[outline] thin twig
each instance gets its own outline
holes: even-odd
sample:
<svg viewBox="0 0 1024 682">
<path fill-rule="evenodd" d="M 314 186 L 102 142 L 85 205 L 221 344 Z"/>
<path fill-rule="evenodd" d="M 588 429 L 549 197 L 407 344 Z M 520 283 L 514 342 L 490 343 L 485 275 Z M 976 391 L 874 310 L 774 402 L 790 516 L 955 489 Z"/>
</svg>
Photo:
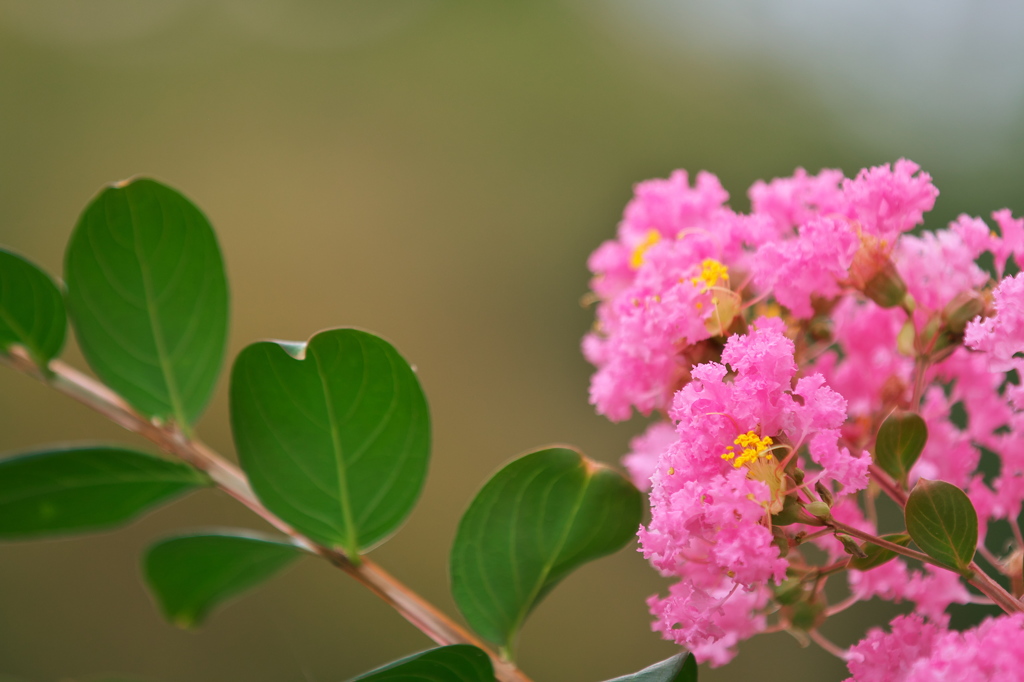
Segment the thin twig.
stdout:
<svg viewBox="0 0 1024 682">
<path fill-rule="evenodd" d="M 826 616 L 830 617 L 842 612 L 853 606 L 862 600 L 856 595 L 851 595 L 843 600 L 827 608 L 825 612 Z"/>
<path fill-rule="evenodd" d="M 972 562 L 968 567 L 968 575 L 964 578 L 1009 614 L 1024 612 L 1024 605 L 1010 594 L 1000 585 L 983 571 L 976 563 Z M 924 553 L 894 543 L 834 520 L 829 519 L 828 524 L 838 530 L 899 554 L 947 570 L 953 570 L 939 563 Z"/>
<path fill-rule="evenodd" d="M 872 478 L 887 495 L 902 508 L 906 506 L 907 494 L 899 484 L 877 465 L 873 463 L 869 466 Z"/>
<path fill-rule="evenodd" d="M 823 649 L 843 661 L 847 661 L 846 651 L 826 638 L 816 629 L 812 629 L 807 633 L 811 639 Z"/>
<path fill-rule="evenodd" d="M 977 552 L 996 570 L 1005 575 L 1009 575 L 1009 573 L 1001 560 L 997 557 L 982 543 L 978 545 Z"/>
<path fill-rule="evenodd" d="M 361 556 L 357 564 L 338 550 L 316 543 L 276 516 L 257 499 L 244 473 L 235 465 L 198 440 L 188 437 L 177 428 L 156 423 L 138 412 L 107 387 L 59 360 L 50 361 L 50 376 L 45 375 L 20 347 L 12 347 L 7 356 L 0 354 L 0 363 L 38 380 L 98 412 L 120 426 L 149 440 L 162 450 L 177 457 L 208 475 L 215 485 L 283 533 L 287 534 L 298 546 L 325 559 L 361 583 L 439 645 L 470 644 L 484 650 L 491 657 L 497 679 L 503 682 L 531 682 L 513 663 L 501 658 L 485 643 L 370 560 Z"/>
</svg>

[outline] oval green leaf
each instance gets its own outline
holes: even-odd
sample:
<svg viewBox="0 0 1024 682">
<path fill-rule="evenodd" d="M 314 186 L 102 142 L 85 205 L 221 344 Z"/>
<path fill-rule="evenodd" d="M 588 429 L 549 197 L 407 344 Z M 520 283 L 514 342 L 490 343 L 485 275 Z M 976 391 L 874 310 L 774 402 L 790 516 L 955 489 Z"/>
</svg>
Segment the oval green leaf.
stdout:
<svg viewBox="0 0 1024 682">
<path fill-rule="evenodd" d="M 291 543 L 253 533 L 224 531 L 221 532 L 185 535 L 165 539 L 151 546 L 144 557 L 143 568 L 146 581 L 167 620 L 182 628 L 198 626 L 217 605 L 265 580 L 301 556 L 304 552 Z"/>
<path fill-rule="evenodd" d="M 469 645 L 459 644 L 436 648 L 401 659 L 381 668 L 353 679 L 351 682 L 494 682 L 495 678 L 491 662 L 487 654 L 479 648 Z"/>
<path fill-rule="evenodd" d="M 504 467 L 481 489 L 460 521 L 452 550 L 450 564 L 452 591 L 457 605 L 471 626 L 482 636 L 499 644 L 508 654 L 527 615 L 560 580 L 583 563 L 618 550 L 634 536 L 641 521 L 642 494 L 621 475 L 569 448 L 555 447 L 525 455 Z"/>
<path fill-rule="evenodd" d="M 698 682 L 698 669 L 696 661 L 692 655 L 684 652 L 635 673 L 615 678 L 607 682 Z"/>
<path fill-rule="evenodd" d="M 354 558 L 394 532 L 414 506 L 425 479 L 430 449 L 430 424 L 427 402 L 414 371 L 389 343 L 369 333 L 354 329 L 333 329 L 316 334 L 306 345 L 264 341 L 249 346 L 240 353 L 232 369 L 230 395 L 232 428 L 240 460 L 257 495 L 266 507 L 314 541 L 341 549 Z"/>
<path fill-rule="evenodd" d="M 892 550 L 884 548 L 869 542 L 864 542 L 859 546 L 865 557 L 852 557 L 849 563 L 849 568 L 861 571 L 870 570 L 886 563 L 897 556 Z M 904 547 L 909 545 L 911 538 L 907 533 L 897 533 L 880 536 L 882 539 Z"/>
<path fill-rule="evenodd" d="M 211 227 L 205 216 L 187 199 L 174 190 L 150 179 L 137 179 L 108 186 L 85 209 L 71 237 L 64 262 L 69 313 L 84 356 L 96 374 L 142 413 L 176 422 L 187 431 L 208 402 L 224 358 L 228 321 L 228 291 L 221 254 Z"/>
<path fill-rule="evenodd" d="M 966 493 L 948 482 L 919 479 L 908 498 L 905 510 L 905 520 L 908 533 L 919 548 L 940 564 L 966 574 L 975 554 L 978 540 L 978 519 L 976 511 Z"/>
<path fill-rule="evenodd" d="M 66 315 L 62 295 L 57 286 L 47 274 L 30 262 L 11 252 L 0 248 L 0 352 L 5 352 L 14 344 L 23 346 L 32 358 L 40 367 L 45 368 L 48 362 L 59 354 L 65 340 L 66 326 Z"/>
<path fill-rule="evenodd" d="M 134 451 L 113 447 L 85 447 L 29 453 L 0 460 L 0 539 L 26 539 L 57 534 L 65 534 L 97 530 L 129 521 L 147 509 L 209 482 L 204 475 L 186 465 Z"/>
<path fill-rule="evenodd" d="M 898 481 L 906 484 L 908 474 L 920 456 L 927 441 L 927 427 L 924 419 L 914 412 L 896 411 L 883 422 L 876 437 L 875 462 L 885 471 Z"/>
</svg>

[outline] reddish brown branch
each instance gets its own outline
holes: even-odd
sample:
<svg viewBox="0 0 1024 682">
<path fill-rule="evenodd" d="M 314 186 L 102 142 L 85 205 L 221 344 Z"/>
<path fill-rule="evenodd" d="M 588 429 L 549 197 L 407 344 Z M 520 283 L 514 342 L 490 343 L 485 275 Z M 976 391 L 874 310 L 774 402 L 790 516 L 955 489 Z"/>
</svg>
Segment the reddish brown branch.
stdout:
<svg viewBox="0 0 1024 682">
<path fill-rule="evenodd" d="M 174 426 L 158 424 L 139 413 L 110 389 L 59 360 L 50 361 L 50 375 L 45 375 L 22 349 L 15 347 L 6 355 L 0 355 L 0 362 L 46 384 L 96 411 L 127 430 L 145 437 L 166 453 L 173 455 L 207 474 L 216 486 L 240 502 L 281 532 L 286 534 L 300 547 L 322 557 L 354 578 L 395 609 L 407 620 L 439 645 L 470 644 L 488 653 L 494 666 L 496 678 L 502 682 L 530 682 L 529 678 L 510 662 L 503 659 L 485 643 L 364 556 L 355 562 L 336 549 L 318 544 L 294 529 L 262 505 L 253 492 L 244 473 L 235 465 L 198 440 L 188 437 Z"/>
</svg>

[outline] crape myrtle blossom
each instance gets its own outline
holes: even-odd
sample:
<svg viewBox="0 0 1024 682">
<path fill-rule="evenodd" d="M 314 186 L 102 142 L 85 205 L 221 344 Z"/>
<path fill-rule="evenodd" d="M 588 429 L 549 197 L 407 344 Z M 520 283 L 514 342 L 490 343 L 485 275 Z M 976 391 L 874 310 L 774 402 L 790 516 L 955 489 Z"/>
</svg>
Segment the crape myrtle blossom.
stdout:
<svg viewBox="0 0 1024 682">
<path fill-rule="evenodd" d="M 680 578 L 667 598 L 653 597 L 648 603 L 657 620 L 655 628 L 692 650 L 698 659 L 720 664 L 732 659 L 734 643 L 757 632 L 765 620 L 755 611 L 766 605 L 769 584 L 784 581 L 788 564 L 775 544 L 768 517 L 780 511 L 788 491 L 783 462 L 793 461 L 789 454 L 804 446 L 816 466 L 812 474 L 822 484 L 835 483 L 848 493 L 866 487 L 869 458 L 865 453 L 854 456 L 838 445 L 839 427 L 845 419 L 845 400 L 825 385 L 820 374 L 795 379 L 794 343 L 784 335 L 784 324 L 777 318 L 760 318 L 747 334 L 730 336 L 721 356 L 725 364 L 709 363 L 694 367 L 691 380 L 676 396 L 669 416 L 676 422 L 677 441 L 661 455 L 651 481 L 652 520 L 639 534 L 644 554 L 664 575 Z M 742 623 L 740 631 L 726 627 L 727 623 Z M 743 617 L 736 617 L 736 609 L 745 610 Z"/>
<path fill-rule="evenodd" d="M 824 171 L 813 177 L 800 170 L 793 178 L 757 184 L 750 190 L 753 212 L 743 216 L 725 206 L 728 195 L 714 176 L 701 172 L 692 188 L 684 171 L 676 171 L 669 179 L 640 182 L 619 226 L 617 239 L 605 243 L 589 258 L 592 291 L 599 302 L 595 330 L 583 339 L 584 356 L 598 368 L 592 380 L 590 399 L 600 413 L 617 422 L 629 418 L 633 408 L 644 414 L 666 410 L 673 394 L 689 379 L 689 366 L 714 358 L 742 303 L 769 293 L 798 320 L 813 317 L 815 301 L 828 302 L 850 287 L 870 291 L 884 286 L 892 270 L 891 257 L 898 235 L 919 225 L 938 194 L 928 175 L 911 162 L 902 159 L 892 167 L 886 165 L 866 170 L 850 181 L 837 171 Z"/>
<path fill-rule="evenodd" d="M 592 255 L 588 265 L 596 275 L 591 284 L 600 301 L 595 332 L 584 338 L 583 351 L 588 360 L 599 367 L 591 386 L 591 400 L 601 413 L 616 421 L 629 418 L 633 407 L 645 414 L 667 408 L 673 394 L 688 378 L 688 368 L 713 350 L 700 344 L 714 336 L 723 336 L 736 311 L 734 287 L 743 283 L 734 274 L 744 270 L 751 253 L 743 247 L 764 241 L 772 227 L 769 219 L 738 215 L 723 205 L 728 196 L 714 176 L 701 172 L 694 188 L 689 188 L 687 173 L 678 170 L 669 180 L 654 180 L 639 184 L 619 227 L 619 239 L 605 243 Z"/>
<path fill-rule="evenodd" d="M 650 490 L 651 520 L 638 534 L 645 558 L 673 584 L 648 600 L 655 632 L 688 648 L 698 660 L 721 666 L 734 656 L 739 642 L 761 631 L 787 630 L 803 641 L 809 638 L 848 661 L 853 680 L 1021 679 L 1024 539 L 1016 526 L 1024 499 L 1024 276 L 1003 277 L 1024 261 L 1024 222 L 1005 209 L 992 213 L 993 225 L 963 214 L 944 229 L 915 232 L 939 195 L 928 174 L 908 160 L 863 170 L 850 180 L 834 169 L 756 183 L 750 188 L 751 213 L 744 215 L 727 208 L 728 196 L 714 176 L 701 172 L 692 187 L 685 172 L 639 184 L 614 239 L 601 246 L 589 261 L 597 320 L 582 346 L 595 368 L 590 397 L 598 412 L 618 422 L 637 412 L 661 417 L 631 442 L 624 464 L 638 487 Z M 983 569 L 949 570 L 906 533 L 879 538 L 879 495 L 903 506 L 925 479 L 927 490 L 961 488 L 978 516 L 978 552 L 1011 589 L 998 586 Z M 911 604 L 914 614 L 894 620 L 889 635 L 877 629 L 846 652 L 820 635 L 820 624 L 856 602 L 874 598 Z M 947 632 L 948 606 L 981 601 L 997 604 L 1008 614 L 961 633 Z M 889 420 L 919 433 L 906 468 L 899 468 L 878 433 Z M 829 605 L 823 588 L 828 580 L 844 580 L 849 597 Z M 1009 521 L 1015 537 L 1008 541 L 988 532 L 989 521 Z M 1007 649 L 983 662 L 986 646 Z M 807 542 L 823 552 L 804 553 Z"/>
<path fill-rule="evenodd" d="M 677 440 L 675 428 L 670 422 L 659 421 L 650 425 L 644 433 L 630 440 L 630 452 L 621 459 L 635 486 L 643 491 L 649 490 L 651 486 L 650 478 L 656 470 L 659 458 L 664 451 Z"/>
<path fill-rule="evenodd" d="M 945 619 L 928 621 L 916 614 L 895 617 L 888 633 L 876 628 L 871 630 L 866 638 L 851 648 L 848 654 L 848 666 L 853 676 L 846 682 L 946 682 L 950 680 L 969 680 L 973 682 L 1018 682 L 1024 679 L 1024 648 L 1020 645 L 1024 636 L 1024 615 L 1019 614 L 987 619 L 978 626 L 962 632 L 946 630 Z"/>
<path fill-rule="evenodd" d="M 986 319 L 977 319 L 968 324 L 965 334 L 967 347 L 983 352 L 989 360 L 991 368 L 996 371 L 1007 371 L 1021 368 L 1021 359 L 1014 356 L 1024 351 L 1024 272 L 1014 277 L 1004 279 L 993 292 L 995 315 Z"/>
</svg>

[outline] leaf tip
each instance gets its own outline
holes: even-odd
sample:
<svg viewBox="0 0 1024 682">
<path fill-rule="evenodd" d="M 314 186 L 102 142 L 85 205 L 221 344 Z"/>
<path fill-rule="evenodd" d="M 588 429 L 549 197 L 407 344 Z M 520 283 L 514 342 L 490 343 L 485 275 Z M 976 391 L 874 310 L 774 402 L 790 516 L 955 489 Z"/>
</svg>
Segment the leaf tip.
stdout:
<svg viewBox="0 0 1024 682">
<path fill-rule="evenodd" d="M 300 361 L 305 360 L 308 343 L 306 342 L 299 342 L 275 340 L 274 342 L 291 357 Z"/>
<path fill-rule="evenodd" d="M 180 629 L 188 631 L 197 631 L 201 623 L 200 619 L 188 614 L 179 614 L 169 618 L 172 624 Z"/>
</svg>

